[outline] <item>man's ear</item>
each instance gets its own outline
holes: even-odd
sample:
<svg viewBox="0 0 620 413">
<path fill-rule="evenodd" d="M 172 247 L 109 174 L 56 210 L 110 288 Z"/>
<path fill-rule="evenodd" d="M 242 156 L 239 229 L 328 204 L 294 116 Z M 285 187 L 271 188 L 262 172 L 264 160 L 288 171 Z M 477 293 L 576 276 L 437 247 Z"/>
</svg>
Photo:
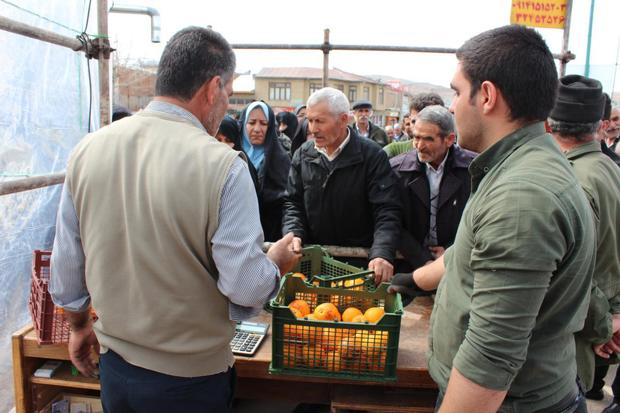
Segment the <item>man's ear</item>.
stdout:
<svg viewBox="0 0 620 413">
<path fill-rule="evenodd" d="M 453 132 L 448 135 L 447 134 L 446 138 L 445 138 L 448 145 L 449 146 L 455 143 L 456 138 L 456 134 Z"/>
<path fill-rule="evenodd" d="M 483 114 L 488 114 L 497 108 L 499 99 L 501 99 L 499 91 L 495 84 L 489 81 L 484 81 L 481 85 L 480 89 L 477 95 L 477 100 L 478 98 L 481 105 Z"/>
<path fill-rule="evenodd" d="M 213 77 L 202 86 L 201 89 L 203 94 L 203 98 L 209 105 L 213 105 L 216 101 L 218 97 L 221 87 L 222 81 L 221 76 L 218 75 Z"/>
<path fill-rule="evenodd" d="M 610 120 L 601 120 L 597 132 L 601 133 L 602 132 L 606 132 L 609 127 L 610 123 Z"/>
</svg>

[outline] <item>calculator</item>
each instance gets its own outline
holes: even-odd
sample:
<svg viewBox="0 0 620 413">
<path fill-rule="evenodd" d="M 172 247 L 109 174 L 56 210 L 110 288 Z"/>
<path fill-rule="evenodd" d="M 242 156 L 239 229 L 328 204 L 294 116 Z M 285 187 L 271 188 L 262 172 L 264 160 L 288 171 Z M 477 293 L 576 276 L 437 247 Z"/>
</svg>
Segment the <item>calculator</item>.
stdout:
<svg viewBox="0 0 620 413">
<path fill-rule="evenodd" d="M 233 353 L 248 356 L 254 355 L 266 335 L 269 328 L 269 324 L 243 321 L 237 323 L 234 337 L 230 344 Z"/>
</svg>

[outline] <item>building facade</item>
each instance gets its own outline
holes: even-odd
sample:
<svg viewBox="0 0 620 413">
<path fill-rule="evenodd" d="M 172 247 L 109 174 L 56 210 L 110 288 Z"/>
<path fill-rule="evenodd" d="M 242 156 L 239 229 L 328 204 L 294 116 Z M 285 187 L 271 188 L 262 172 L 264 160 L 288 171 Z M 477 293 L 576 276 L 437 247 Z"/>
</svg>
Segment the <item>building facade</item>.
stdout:
<svg viewBox="0 0 620 413">
<path fill-rule="evenodd" d="M 313 92 L 322 88 L 322 69 L 316 68 L 296 67 L 294 68 L 264 68 L 254 76 L 256 99 L 262 99 L 274 108 L 274 112 L 285 111 L 292 111 L 298 106 L 304 104 Z M 372 79 L 337 69 L 330 69 L 328 86 L 341 90 L 347 97 L 351 103 L 357 100 L 364 99 L 369 100 L 373 106 L 374 112 L 371 122 L 383 126 L 389 117 L 396 117 L 400 114 L 402 103 L 402 93 L 389 85 Z"/>
</svg>

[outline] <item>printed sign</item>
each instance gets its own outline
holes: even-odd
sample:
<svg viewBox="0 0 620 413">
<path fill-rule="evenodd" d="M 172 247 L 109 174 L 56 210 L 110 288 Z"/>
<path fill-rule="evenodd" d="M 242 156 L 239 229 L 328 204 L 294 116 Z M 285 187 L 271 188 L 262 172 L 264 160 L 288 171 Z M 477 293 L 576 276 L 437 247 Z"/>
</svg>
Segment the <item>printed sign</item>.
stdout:
<svg viewBox="0 0 620 413">
<path fill-rule="evenodd" d="M 537 1 L 531 0 L 512 0 L 511 16 L 510 23 L 515 24 L 533 27 L 554 28 L 558 28 L 563 29 L 566 17 L 567 0 L 541 0 Z"/>
</svg>

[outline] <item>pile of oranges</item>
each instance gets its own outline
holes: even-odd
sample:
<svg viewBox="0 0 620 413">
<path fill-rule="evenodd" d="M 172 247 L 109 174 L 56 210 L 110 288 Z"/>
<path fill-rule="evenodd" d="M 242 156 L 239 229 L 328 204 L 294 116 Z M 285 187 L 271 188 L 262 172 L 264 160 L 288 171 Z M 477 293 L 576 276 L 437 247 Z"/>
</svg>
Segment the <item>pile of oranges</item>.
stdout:
<svg viewBox="0 0 620 413">
<path fill-rule="evenodd" d="M 380 307 L 370 307 L 364 312 L 355 307 L 348 307 L 341 314 L 334 303 L 328 302 L 317 305 L 312 313 L 309 305 L 305 300 L 297 299 L 289 303 L 288 307 L 296 318 L 304 318 L 312 320 L 336 321 L 340 321 L 356 323 L 376 323 L 382 318 L 385 313 L 384 309 Z"/>
<path fill-rule="evenodd" d="M 284 367 L 291 367 L 321 369 L 332 371 L 344 371 L 359 372 L 370 371 L 383 372 L 385 368 L 388 332 L 376 330 L 363 330 L 354 328 L 333 327 L 324 327 L 308 324 L 284 324 L 283 361 Z M 384 315 L 384 309 L 380 307 L 370 307 L 363 312 L 355 307 L 348 307 L 341 314 L 337 307 L 331 302 L 327 302 L 317 305 L 312 312 L 309 303 L 299 298 L 287 305 L 295 317 L 309 320 L 336 321 L 342 321 L 348 323 L 377 323 Z"/>
</svg>

